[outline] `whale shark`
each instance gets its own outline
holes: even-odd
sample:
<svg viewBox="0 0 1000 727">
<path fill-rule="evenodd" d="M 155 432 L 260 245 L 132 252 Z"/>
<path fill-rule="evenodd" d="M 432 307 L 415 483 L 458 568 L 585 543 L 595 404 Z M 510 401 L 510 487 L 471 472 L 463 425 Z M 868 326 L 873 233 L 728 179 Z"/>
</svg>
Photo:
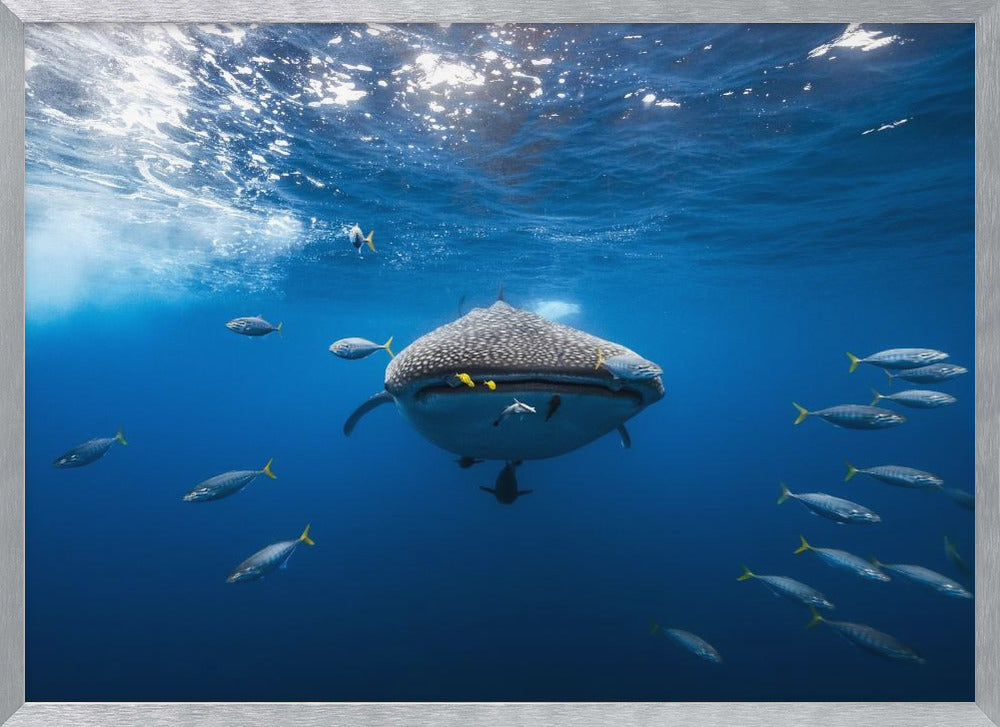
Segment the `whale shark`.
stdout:
<svg viewBox="0 0 1000 727">
<path fill-rule="evenodd" d="M 359 406 L 344 423 L 344 434 L 350 436 L 361 418 L 377 407 L 391 403 L 416 431 L 435 445 L 469 460 L 497 460 L 509 462 L 549 458 L 565 454 L 617 429 L 625 447 L 630 442 L 624 423 L 665 395 L 660 375 L 633 379 L 621 378 L 600 365 L 602 360 L 618 356 L 641 357 L 625 346 L 516 308 L 501 299 L 486 308 L 474 308 L 461 317 L 422 336 L 400 351 L 386 366 L 384 388 Z M 544 412 L 554 409 L 553 415 L 524 417 L 508 426 L 493 426 L 499 414 L 515 400 Z"/>
</svg>

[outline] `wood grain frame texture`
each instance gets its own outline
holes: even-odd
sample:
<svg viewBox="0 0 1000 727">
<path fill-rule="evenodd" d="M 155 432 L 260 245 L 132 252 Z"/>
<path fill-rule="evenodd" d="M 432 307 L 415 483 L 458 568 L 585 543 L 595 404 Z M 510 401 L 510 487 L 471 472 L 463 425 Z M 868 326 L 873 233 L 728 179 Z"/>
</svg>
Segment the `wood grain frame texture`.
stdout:
<svg viewBox="0 0 1000 727">
<path fill-rule="evenodd" d="M 628 724 L 659 724 L 782 727 L 858 727 L 986 727 L 1000 722 L 1000 399 L 1000 0 L 897 0 L 889 4 L 875 0 L 700 0 L 669 4 L 656 0 L 441 0 L 230 0 L 224 4 L 207 0 L 0 0 L 0 309 L 4 323 L 0 328 L 0 553 L 0 721 L 11 727 L 158 727 L 166 725 L 209 727 L 305 727 L 397 725 L 570 725 L 582 727 Z M 976 620 L 976 703 L 711 703 L 345 704 L 25 703 L 24 509 L 24 24 L 58 22 L 168 22 L 496 22 L 501 21 L 542 22 L 972 22 L 976 24 Z"/>
</svg>

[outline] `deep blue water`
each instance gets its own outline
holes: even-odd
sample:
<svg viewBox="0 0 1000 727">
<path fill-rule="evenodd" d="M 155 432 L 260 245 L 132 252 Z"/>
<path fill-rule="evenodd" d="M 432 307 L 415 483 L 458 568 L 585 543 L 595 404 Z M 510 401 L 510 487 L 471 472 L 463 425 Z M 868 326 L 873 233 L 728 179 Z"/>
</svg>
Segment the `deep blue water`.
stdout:
<svg viewBox="0 0 1000 727">
<path fill-rule="evenodd" d="M 974 372 L 936 387 L 959 398 L 952 407 L 907 413 L 904 426 L 874 433 L 837 429 L 813 418 L 796 427 L 792 400 L 811 408 L 867 401 L 886 376 L 868 365 L 849 375 L 845 350 L 862 355 L 895 346 L 933 346 L 970 368 L 973 361 L 973 26 L 261 26 L 257 27 L 35 26 L 27 27 L 27 700 L 973 700 L 973 605 L 901 581 L 875 584 L 825 566 L 812 554 L 793 556 L 799 538 L 890 562 L 917 563 L 960 579 L 942 552 L 945 533 L 973 560 L 973 516 L 939 493 L 904 490 L 859 477 L 845 484 L 843 462 L 910 465 L 942 475 L 948 485 L 973 490 Z M 626 452 L 613 434 L 560 458 L 524 463 L 518 479 L 532 494 L 505 508 L 477 487 L 492 484 L 499 462 L 461 470 L 387 406 L 370 413 L 347 440 L 340 428 L 356 404 L 382 388 L 386 354 L 346 362 L 325 350 L 340 337 L 395 338 L 395 351 L 472 305 L 490 305 L 503 282 L 508 302 L 629 346 L 662 366 L 667 396 L 628 423 L 634 445 Z M 757 573 L 789 575 L 822 590 L 838 607 L 830 616 L 887 631 L 927 657 L 925 666 L 886 661 L 857 649 L 824 625 L 807 631 L 808 611 L 736 578 L 744 561 Z M 796 491 L 821 491 L 859 501 L 883 515 L 877 526 L 836 526 L 792 502 L 776 507 L 779 479 Z M 236 564 L 268 543 L 297 537 L 308 521 L 317 546 L 300 548 L 284 571 L 255 584 L 224 583 Z M 186 504 L 180 497 L 200 481 L 225 470 L 259 468 L 273 456 L 276 474 L 221 502 Z M 50 462 L 69 447 L 121 427 L 130 442 L 89 467 L 60 471 Z M 648 631 L 651 619 L 700 634 L 722 653 L 724 664 L 709 664 Z M 223 328 L 230 317 L 259 314 L 283 325 L 281 338 L 246 339 Z M 353 222 L 375 231 L 376 254 L 357 255 L 344 234 Z"/>
</svg>

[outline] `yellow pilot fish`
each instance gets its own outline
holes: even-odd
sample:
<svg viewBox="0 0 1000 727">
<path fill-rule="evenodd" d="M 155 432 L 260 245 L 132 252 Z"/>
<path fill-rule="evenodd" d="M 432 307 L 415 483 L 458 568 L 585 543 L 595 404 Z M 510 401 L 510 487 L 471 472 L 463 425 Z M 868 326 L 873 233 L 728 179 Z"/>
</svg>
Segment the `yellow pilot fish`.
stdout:
<svg viewBox="0 0 1000 727">
<path fill-rule="evenodd" d="M 455 376 L 460 382 L 471 388 L 475 388 L 475 384 L 471 377 L 468 373 L 456 373 Z"/>
</svg>

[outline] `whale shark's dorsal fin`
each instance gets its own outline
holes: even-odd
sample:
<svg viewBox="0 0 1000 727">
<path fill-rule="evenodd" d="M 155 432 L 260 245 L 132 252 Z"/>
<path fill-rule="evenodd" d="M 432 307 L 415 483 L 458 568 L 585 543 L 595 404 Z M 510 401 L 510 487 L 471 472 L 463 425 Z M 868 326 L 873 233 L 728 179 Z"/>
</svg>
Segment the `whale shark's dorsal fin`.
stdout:
<svg viewBox="0 0 1000 727">
<path fill-rule="evenodd" d="M 359 406 L 348 418 L 345 422 L 343 429 L 345 436 L 350 436 L 357 424 L 363 416 L 373 409 L 383 404 L 394 401 L 393 396 L 386 391 L 382 391 L 372 396 Z"/>
<path fill-rule="evenodd" d="M 501 281 L 499 288 L 497 300 L 507 302 L 505 301 L 504 290 L 504 286 L 502 282 Z"/>
</svg>

